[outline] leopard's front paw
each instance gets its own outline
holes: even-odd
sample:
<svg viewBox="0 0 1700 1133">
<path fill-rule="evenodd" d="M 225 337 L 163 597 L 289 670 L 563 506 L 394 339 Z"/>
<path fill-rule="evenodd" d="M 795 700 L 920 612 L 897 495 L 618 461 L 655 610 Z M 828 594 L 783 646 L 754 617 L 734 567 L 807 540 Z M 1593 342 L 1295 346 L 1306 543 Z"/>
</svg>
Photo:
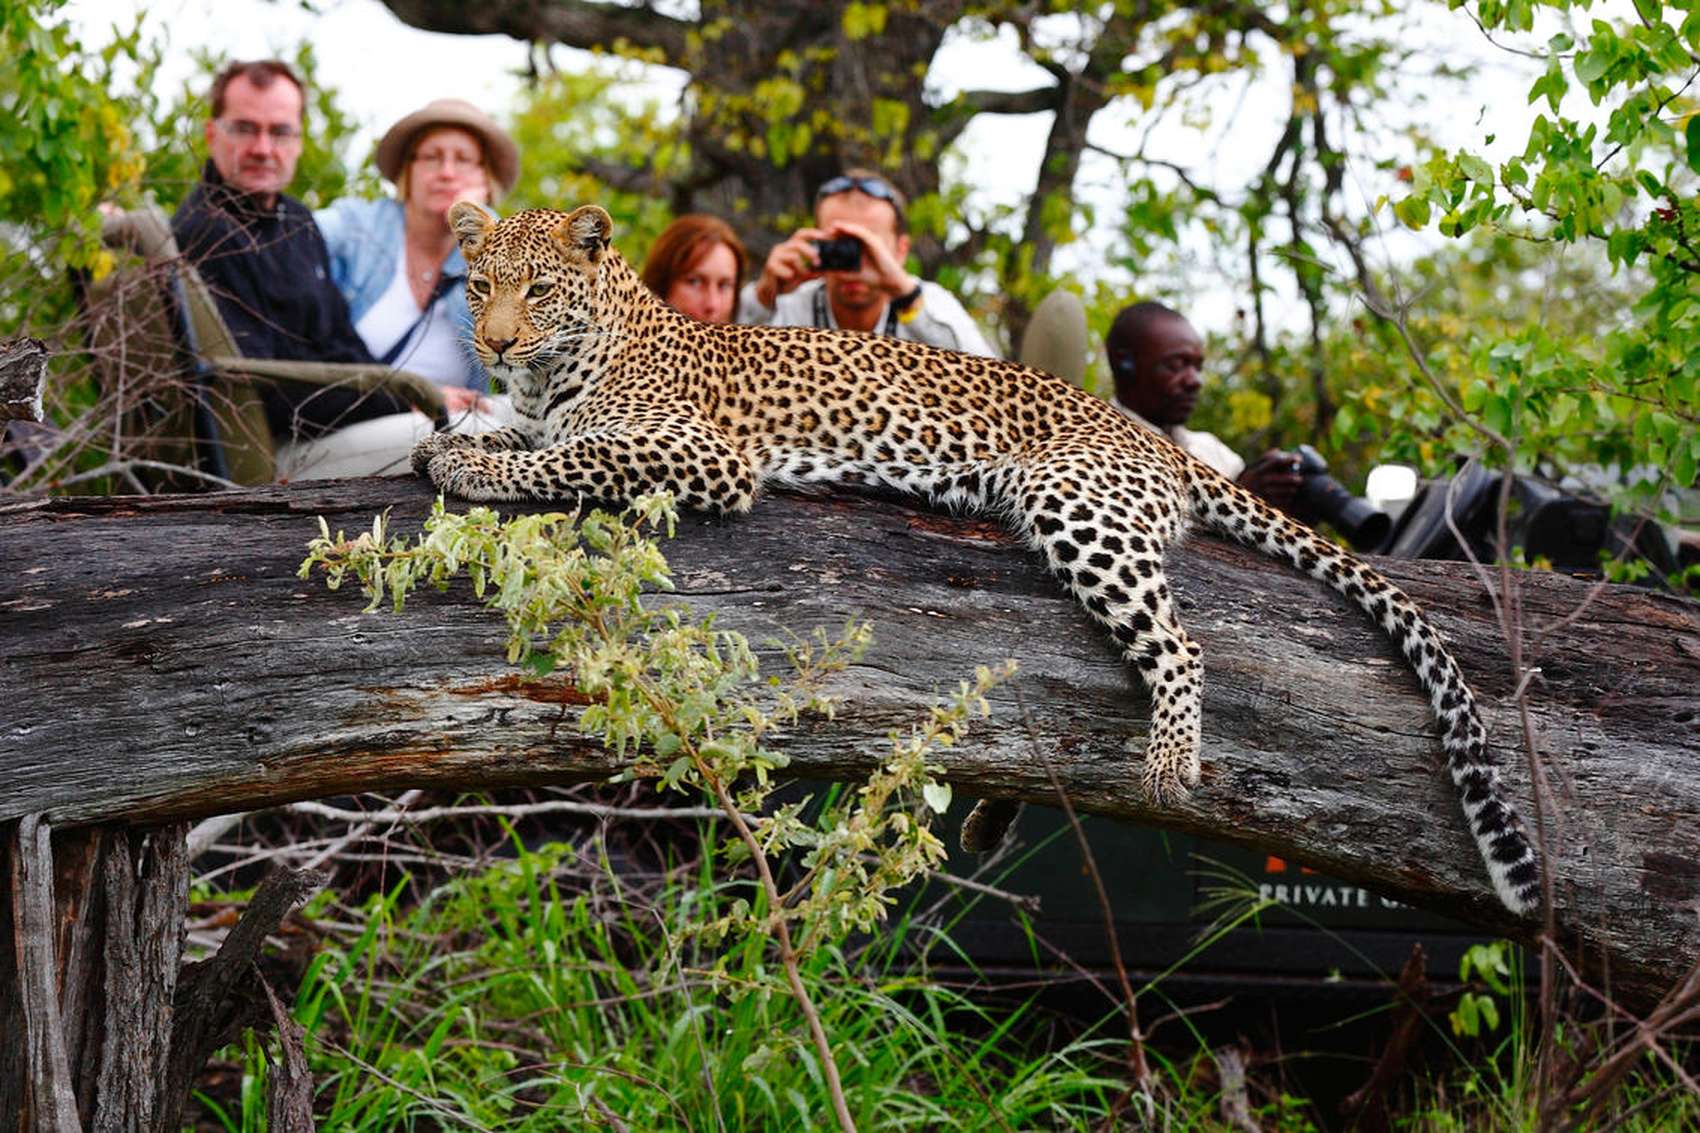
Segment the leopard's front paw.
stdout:
<svg viewBox="0 0 1700 1133">
<path fill-rule="evenodd" d="M 478 497 L 470 490 L 472 475 L 469 458 L 475 454 L 460 448 L 451 446 L 442 448 L 430 456 L 423 474 L 438 490 L 447 495 L 470 499 Z M 418 448 L 414 452 L 417 459 Z"/>
<path fill-rule="evenodd" d="M 455 448 L 460 439 L 456 435 L 443 432 L 433 432 L 416 443 L 411 454 L 411 462 L 414 472 L 421 476 L 429 476 L 428 470 L 434 458 Z M 429 477 L 436 483 L 435 477 Z"/>
<path fill-rule="evenodd" d="M 1168 747 L 1152 744 L 1145 752 L 1142 777 L 1142 784 L 1148 797 L 1157 805 L 1168 806 L 1181 802 L 1200 781 L 1200 760 L 1197 750 L 1186 751 L 1174 746 Z"/>
</svg>

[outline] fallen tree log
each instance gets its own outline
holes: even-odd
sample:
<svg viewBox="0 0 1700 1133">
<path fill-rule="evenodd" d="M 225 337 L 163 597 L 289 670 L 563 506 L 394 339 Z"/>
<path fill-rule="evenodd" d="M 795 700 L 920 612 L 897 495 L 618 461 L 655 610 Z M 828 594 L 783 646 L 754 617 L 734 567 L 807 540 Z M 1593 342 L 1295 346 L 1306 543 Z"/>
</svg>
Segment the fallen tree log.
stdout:
<svg viewBox="0 0 1700 1133">
<path fill-rule="evenodd" d="M 1204 537 L 1171 557 L 1171 573 L 1187 628 L 1206 650 L 1205 783 L 1184 805 L 1159 810 L 1143 799 L 1126 739 L 1144 737 L 1144 696 L 1103 635 L 1039 567 L 994 527 L 864 498 L 779 496 L 738 521 L 689 516 L 668 551 L 682 600 L 757 641 L 867 616 L 877 629 L 875 650 L 838 682 L 845 704 L 836 722 L 801 728 L 786 746 L 797 770 L 821 777 L 861 775 L 885 749 L 884 736 L 979 663 L 1014 656 L 1022 674 L 994 698 L 994 719 L 945 756 L 952 779 L 974 793 L 1050 800 L 1047 759 L 1079 809 L 1239 841 L 1487 928 L 1528 939 L 1538 926 L 1512 924 L 1495 903 L 1443 772 L 1431 715 L 1406 667 L 1365 618 L 1308 578 Z M 411 600 L 407 614 L 362 613 L 362 599 L 294 576 L 318 517 L 355 531 L 390 507 L 394 531 L 416 530 L 431 498 L 422 484 L 398 479 L 339 482 L 206 496 L 54 499 L 0 504 L 0 704 L 1 823 L 39 812 L 55 825 L 173 821 L 313 797 L 420 786 L 465 788 L 597 778 L 617 769 L 611 755 L 561 726 L 577 697 L 558 681 L 524 682 L 502 663 L 502 628 L 461 589 Z M 1520 575 L 1533 737 L 1546 769 L 1548 860 L 1564 944 L 1630 1002 L 1655 998 L 1694 964 L 1700 935 L 1700 624 L 1694 604 L 1635 588 L 1597 587 L 1554 575 Z M 1386 571 L 1432 613 L 1481 696 L 1495 745 L 1524 814 L 1536 813 L 1512 679 L 1487 588 L 1465 564 L 1385 562 Z"/>
</svg>

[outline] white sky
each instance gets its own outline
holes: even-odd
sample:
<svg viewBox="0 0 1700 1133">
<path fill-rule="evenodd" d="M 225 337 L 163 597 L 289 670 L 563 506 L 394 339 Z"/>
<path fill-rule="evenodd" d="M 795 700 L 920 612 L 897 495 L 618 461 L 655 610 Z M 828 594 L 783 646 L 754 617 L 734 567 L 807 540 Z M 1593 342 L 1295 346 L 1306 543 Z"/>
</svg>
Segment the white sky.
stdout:
<svg viewBox="0 0 1700 1133">
<path fill-rule="evenodd" d="M 316 0 L 311 9 L 283 0 L 73 0 L 64 11 L 91 47 L 108 41 L 113 23 L 128 28 L 138 11 L 147 13 L 145 36 L 163 36 L 168 49 L 168 83 L 193 77 L 192 48 L 207 48 L 241 59 L 287 54 L 303 39 L 316 46 L 321 80 L 339 89 L 342 105 L 364 128 L 352 151 L 360 154 L 396 119 L 436 97 L 463 97 L 503 118 L 521 90 L 527 46 L 505 36 L 472 37 L 419 31 L 400 22 L 376 0 Z M 1449 13 L 1436 3 L 1400 33 L 1406 43 L 1430 43 L 1433 63 L 1473 56 L 1485 67 L 1478 81 L 1449 104 L 1405 111 L 1446 142 L 1479 145 L 1480 121 L 1503 122 L 1495 149 L 1520 146 L 1531 111 L 1524 105 L 1529 65 L 1489 47 L 1462 13 Z M 1289 110 L 1288 76 L 1278 64 L 1267 77 L 1235 91 L 1235 105 L 1207 107 L 1215 121 L 1206 129 L 1195 126 L 1198 114 L 1171 114 L 1147 150 L 1197 170 L 1201 183 L 1237 187 L 1262 165 Z M 960 141 L 966 182 L 976 187 L 976 203 L 1018 204 L 1032 188 L 1049 123 L 1048 115 L 982 116 Z M 990 41 L 952 35 L 926 82 L 946 96 L 967 86 L 1022 89 L 1044 80 L 1043 72 L 1020 57 L 1012 33 Z M 1101 249 L 1112 241 L 1117 218 L 1114 166 L 1106 159 L 1088 158 L 1077 186 L 1079 198 L 1098 200 L 1103 234 L 1061 250 L 1058 266 L 1087 279 L 1106 276 L 1133 288 L 1136 282 L 1106 268 Z M 1189 275 L 1195 298 L 1189 311 L 1202 326 L 1222 328 L 1239 304 L 1230 282 L 1198 262 Z M 1128 151 L 1137 145 L 1140 121 L 1104 112 L 1094 122 L 1090 140 L 1111 150 Z M 1354 167 L 1348 181 L 1349 207 L 1358 212 L 1390 187 L 1368 166 Z M 669 104 L 682 84 L 678 72 L 659 71 L 647 96 Z M 1394 232 L 1379 254 L 1401 259 L 1421 244 L 1409 235 Z M 556 48 L 556 62 L 569 67 L 576 53 Z"/>
</svg>

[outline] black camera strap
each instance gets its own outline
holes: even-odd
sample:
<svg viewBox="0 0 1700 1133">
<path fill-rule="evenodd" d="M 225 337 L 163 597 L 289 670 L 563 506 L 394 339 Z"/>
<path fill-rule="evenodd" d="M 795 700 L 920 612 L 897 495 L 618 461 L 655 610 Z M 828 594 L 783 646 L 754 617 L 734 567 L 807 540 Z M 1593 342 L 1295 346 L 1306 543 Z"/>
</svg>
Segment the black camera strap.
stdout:
<svg viewBox="0 0 1700 1133">
<path fill-rule="evenodd" d="M 416 334 L 431 315 L 438 300 L 448 293 L 451 288 L 465 280 L 464 275 L 450 275 L 445 273 L 439 277 L 418 317 L 377 361 L 384 365 L 393 365 Z"/>
<path fill-rule="evenodd" d="M 813 308 L 813 325 L 819 329 L 835 329 L 828 310 L 826 296 L 826 289 L 824 283 L 813 292 L 812 300 Z M 894 304 L 888 301 L 884 323 L 879 333 L 892 337 L 898 337 L 898 313 Z"/>
</svg>

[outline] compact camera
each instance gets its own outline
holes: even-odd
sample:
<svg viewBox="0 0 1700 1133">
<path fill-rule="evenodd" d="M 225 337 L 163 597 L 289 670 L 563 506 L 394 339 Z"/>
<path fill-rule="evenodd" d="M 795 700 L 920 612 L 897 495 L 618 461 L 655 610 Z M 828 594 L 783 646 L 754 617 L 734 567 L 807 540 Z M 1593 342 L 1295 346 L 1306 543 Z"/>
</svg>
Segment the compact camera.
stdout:
<svg viewBox="0 0 1700 1133">
<path fill-rule="evenodd" d="M 812 241 L 818 253 L 818 271 L 860 271 L 862 260 L 862 246 L 860 241 L 851 235 L 837 238 Z"/>
</svg>

